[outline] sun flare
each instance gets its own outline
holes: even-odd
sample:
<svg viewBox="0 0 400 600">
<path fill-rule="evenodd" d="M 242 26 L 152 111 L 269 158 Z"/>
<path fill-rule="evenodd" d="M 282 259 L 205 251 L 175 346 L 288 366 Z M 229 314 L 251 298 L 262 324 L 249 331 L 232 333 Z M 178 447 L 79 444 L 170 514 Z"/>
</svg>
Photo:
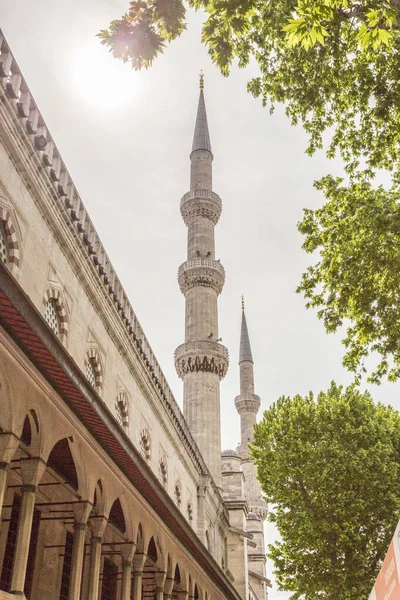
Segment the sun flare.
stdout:
<svg viewBox="0 0 400 600">
<path fill-rule="evenodd" d="M 129 103 L 135 95 L 137 74 L 127 65 L 116 59 L 95 39 L 89 44 L 79 49 L 72 63 L 72 76 L 77 93 L 88 103 L 99 110 L 107 110 L 120 107 Z"/>
</svg>

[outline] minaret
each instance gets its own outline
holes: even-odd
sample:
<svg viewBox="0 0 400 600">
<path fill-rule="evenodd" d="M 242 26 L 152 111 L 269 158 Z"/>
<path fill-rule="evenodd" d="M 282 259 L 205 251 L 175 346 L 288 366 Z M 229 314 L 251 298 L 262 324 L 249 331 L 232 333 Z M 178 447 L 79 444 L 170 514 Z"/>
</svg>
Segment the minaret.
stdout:
<svg viewBox="0 0 400 600">
<path fill-rule="evenodd" d="M 240 378 L 240 394 L 235 399 L 235 405 L 241 420 L 241 442 L 237 449 L 237 451 L 242 460 L 242 469 L 245 475 L 246 498 L 250 512 L 257 514 L 260 518 L 265 519 L 266 513 L 266 506 L 264 502 L 261 498 L 261 492 L 260 485 L 256 476 L 256 470 L 250 457 L 248 444 L 253 441 L 254 431 L 254 426 L 256 423 L 257 415 L 261 402 L 259 396 L 255 394 L 254 387 L 254 366 L 244 307 L 244 300 L 242 296 L 242 316 L 239 358 Z"/>
<path fill-rule="evenodd" d="M 215 260 L 214 229 L 221 215 L 222 205 L 220 197 L 212 191 L 212 164 L 213 160 L 205 106 L 203 73 L 200 77 L 200 94 L 191 155 L 190 191 L 183 196 L 180 207 L 182 216 L 188 230 L 187 261 L 180 266 L 178 273 L 178 279 L 181 291 L 185 296 L 185 343 L 179 346 L 175 353 L 175 364 L 178 375 L 184 381 L 183 411 L 190 430 L 217 485 L 221 487 L 221 442 L 220 419 L 220 380 L 225 376 L 228 365 L 228 351 L 220 342 L 218 330 L 218 315 L 217 298 L 223 288 L 225 277 L 225 272 L 219 260 Z"/>
<path fill-rule="evenodd" d="M 245 313 L 244 300 L 242 295 L 242 315 L 239 360 L 240 376 L 240 395 L 235 398 L 235 405 L 239 413 L 241 421 L 241 442 L 236 451 L 241 459 L 241 465 L 245 478 L 245 492 L 248 509 L 246 531 L 252 535 L 253 547 L 248 547 L 248 555 L 249 583 L 258 600 L 268 600 L 267 587 L 271 585 L 266 576 L 266 563 L 263 522 L 267 515 L 267 506 L 261 496 L 261 488 L 257 478 L 256 468 L 249 454 L 248 444 L 253 441 L 255 425 L 260 404 L 260 398 L 254 392 L 254 367 Z"/>
</svg>

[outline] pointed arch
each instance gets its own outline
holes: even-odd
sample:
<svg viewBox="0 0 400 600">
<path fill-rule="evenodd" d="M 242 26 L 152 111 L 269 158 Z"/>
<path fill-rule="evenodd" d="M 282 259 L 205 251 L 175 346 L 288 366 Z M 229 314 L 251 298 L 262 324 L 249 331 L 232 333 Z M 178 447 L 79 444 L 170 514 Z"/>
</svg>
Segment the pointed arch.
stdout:
<svg viewBox="0 0 400 600">
<path fill-rule="evenodd" d="M 56 443 L 51 451 L 47 461 L 47 466 L 51 468 L 59 475 L 77 492 L 79 488 L 77 472 L 74 460 L 70 448 L 68 438 L 63 438 Z"/>
<path fill-rule="evenodd" d="M 176 585 L 179 585 L 181 582 L 181 576 L 180 571 L 179 564 L 176 564 L 174 576 L 174 578 Z"/>
<path fill-rule="evenodd" d="M 111 508 L 109 516 L 108 523 L 114 525 L 121 533 L 126 534 L 126 525 L 125 518 L 121 503 L 118 497 L 114 502 Z"/>
<path fill-rule="evenodd" d="M 136 552 L 140 554 L 145 552 L 144 551 L 144 539 L 143 528 L 141 523 L 140 522 L 137 529 L 136 544 Z"/>
<path fill-rule="evenodd" d="M 35 409 L 30 409 L 32 410 L 28 411 L 23 422 L 22 428 L 20 436 L 20 440 L 25 446 L 30 448 L 35 454 L 40 452 L 40 443 L 39 420 Z"/>
<path fill-rule="evenodd" d="M 103 369 L 99 351 L 96 347 L 91 347 L 86 353 L 84 364 L 87 378 L 96 390 L 101 390 L 103 386 Z M 93 370 L 93 379 L 91 375 Z"/>
<path fill-rule="evenodd" d="M 68 334 L 69 325 L 66 304 L 60 289 L 52 287 L 48 287 L 45 292 L 43 297 L 44 311 L 45 318 L 49 325 L 54 330 L 49 320 L 50 311 L 48 310 L 49 306 L 54 308 L 58 318 L 58 333 L 54 332 L 64 342 Z"/>
<path fill-rule="evenodd" d="M 0 205 L 0 224 L 4 233 L 6 247 L 5 252 L 6 254 L 3 261 L 14 274 L 18 273 L 20 266 L 20 244 L 17 235 L 17 233 L 10 210 Z"/>
<path fill-rule="evenodd" d="M 128 394 L 123 390 L 117 394 L 115 404 L 116 418 L 121 427 L 127 430 L 129 426 L 129 419 L 128 398 Z"/>
<path fill-rule="evenodd" d="M 153 536 L 152 536 L 149 541 L 148 547 L 147 549 L 147 553 L 146 553 L 150 560 L 154 562 L 155 563 L 157 563 L 158 559 L 158 554 L 156 544 Z"/>
<path fill-rule="evenodd" d="M 97 480 L 93 493 L 93 510 L 96 515 L 104 515 L 105 513 L 106 499 L 106 495 L 104 486 L 100 478 Z"/>
</svg>

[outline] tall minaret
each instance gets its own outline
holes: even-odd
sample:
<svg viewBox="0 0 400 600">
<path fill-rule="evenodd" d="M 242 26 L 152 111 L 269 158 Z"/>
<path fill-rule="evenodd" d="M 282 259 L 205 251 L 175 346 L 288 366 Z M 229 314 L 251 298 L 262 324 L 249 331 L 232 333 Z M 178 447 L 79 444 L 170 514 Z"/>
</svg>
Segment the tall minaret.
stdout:
<svg viewBox="0 0 400 600">
<path fill-rule="evenodd" d="M 178 279 L 181 291 L 185 296 L 185 343 L 179 346 L 175 353 L 175 366 L 179 377 L 183 379 L 184 385 L 183 407 L 184 415 L 193 436 L 217 485 L 221 487 L 221 442 L 220 419 L 220 380 L 225 376 L 228 365 L 228 351 L 220 342 L 218 330 L 218 316 L 217 299 L 224 285 L 225 273 L 220 261 L 215 259 L 214 229 L 220 217 L 222 208 L 221 198 L 212 191 L 212 153 L 205 106 L 203 73 L 200 77 L 200 94 L 192 148 L 191 159 L 190 191 L 183 196 L 180 207 L 182 216 L 188 230 L 187 261 L 180 266 L 178 273 Z"/>
<path fill-rule="evenodd" d="M 266 515 L 266 506 L 264 502 L 261 498 L 261 492 L 260 485 L 256 476 L 256 469 L 249 455 L 249 449 L 248 444 L 253 441 L 254 431 L 254 426 L 256 423 L 258 411 L 260 407 L 260 397 L 254 393 L 254 367 L 246 319 L 244 307 L 244 300 L 242 296 L 242 316 L 239 358 L 240 378 L 240 394 L 235 399 L 235 405 L 241 420 L 241 442 L 237 449 L 237 451 L 242 460 L 242 469 L 245 475 L 246 480 L 245 484 L 247 501 L 250 512 L 256 513 L 260 518 L 264 519 Z"/>
<path fill-rule="evenodd" d="M 249 455 L 248 444 L 253 441 L 255 425 L 260 404 L 260 398 L 254 392 L 254 367 L 244 307 L 244 300 L 242 296 L 242 315 L 239 360 L 240 376 L 240 395 L 235 398 L 235 404 L 241 419 L 241 442 L 237 449 L 239 455 L 241 459 L 241 465 L 245 478 L 245 492 L 248 510 L 246 531 L 253 536 L 252 542 L 255 547 L 248 547 L 248 558 L 249 582 L 258 600 L 268 600 L 267 587 L 271 585 L 266 576 L 266 562 L 263 523 L 267 515 L 267 506 L 261 496 L 261 489 L 257 477 L 255 465 Z"/>
</svg>

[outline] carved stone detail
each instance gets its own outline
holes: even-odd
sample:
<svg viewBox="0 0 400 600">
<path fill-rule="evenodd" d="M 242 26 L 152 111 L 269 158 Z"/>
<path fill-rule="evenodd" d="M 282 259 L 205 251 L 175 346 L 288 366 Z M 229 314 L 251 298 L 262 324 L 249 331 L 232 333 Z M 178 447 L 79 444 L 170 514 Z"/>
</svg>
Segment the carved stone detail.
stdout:
<svg viewBox="0 0 400 600">
<path fill-rule="evenodd" d="M 229 354 L 227 348 L 218 342 L 204 341 L 199 341 L 195 342 L 189 342 L 178 346 L 175 352 L 175 367 L 178 375 L 182 380 L 188 373 L 199 372 L 210 372 L 216 374 L 222 380 L 225 376 L 229 363 Z"/>
<path fill-rule="evenodd" d="M 257 413 L 260 407 L 261 401 L 259 396 L 255 394 L 242 394 L 235 397 L 235 405 L 239 415 L 246 413 Z"/>
<path fill-rule="evenodd" d="M 178 270 L 178 280 L 181 291 L 184 294 L 190 289 L 197 286 L 211 287 L 219 294 L 221 293 L 225 280 L 225 271 L 220 262 L 209 259 L 200 258 L 184 262 Z"/>
<path fill-rule="evenodd" d="M 212 221 L 214 225 L 216 225 L 220 217 L 222 210 L 222 202 L 219 196 L 214 192 L 204 189 L 197 189 L 187 193 L 182 197 L 180 207 L 182 217 L 186 225 L 187 225 L 194 219 L 198 217 L 206 218 Z"/>
</svg>

